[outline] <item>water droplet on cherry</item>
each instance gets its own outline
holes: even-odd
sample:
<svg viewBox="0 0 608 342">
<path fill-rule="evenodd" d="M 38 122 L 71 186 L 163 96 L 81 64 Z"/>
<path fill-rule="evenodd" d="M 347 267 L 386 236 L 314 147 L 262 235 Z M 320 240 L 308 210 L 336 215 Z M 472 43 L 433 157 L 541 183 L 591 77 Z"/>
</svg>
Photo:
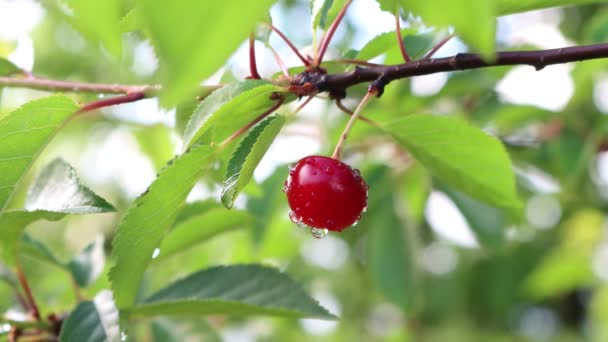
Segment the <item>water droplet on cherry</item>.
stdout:
<svg viewBox="0 0 608 342">
<path fill-rule="evenodd" d="M 328 229 L 322 228 L 314 228 L 314 227 L 310 229 L 311 231 L 312 236 L 318 239 L 324 238 L 328 233 Z"/>
</svg>

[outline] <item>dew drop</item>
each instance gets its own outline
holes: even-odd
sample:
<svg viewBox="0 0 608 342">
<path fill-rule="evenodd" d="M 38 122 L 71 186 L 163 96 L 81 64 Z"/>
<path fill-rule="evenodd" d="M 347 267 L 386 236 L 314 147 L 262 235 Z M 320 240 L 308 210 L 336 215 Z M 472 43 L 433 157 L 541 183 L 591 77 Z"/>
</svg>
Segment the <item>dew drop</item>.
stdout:
<svg viewBox="0 0 608 342">
<path fill-rule="evenodd" d="M 363 213 L 367 212 L 367 206 L 365 206 L 362 210 Z"/>
<path fill-rule="evenodd" d="M 356 226 L 359 222 L 359 220 L 360 216 L 357 220 L 352 223 L 351 227 L 352 227 Z"/>
<path fill-rule="evenodd" d="M 334 173 L 334 172 L 333 168 L 329 167 L 328 166 L 325 170 L 325 172 L 329 175 L 333 175 Z"/>
<path fill-rule="evenodd" d="M 300 224 L 301 222 L 301 217 L 293 210 L 289 212 L 289 215 L 290 219 L 293 223 Z"/>
<path fill-rule="evenodd" d="M 310 158 L 309 158 L 304 161 L 308 164 L 313 165 L 315 164 L 314 160 Z"/>
<path fill-rule="evenodd" d="M 328 229 L 320 228 L 311 228 L 310 231 L 311 229 L 312 236 L 318 239 L 324 238 L 328 233 Z"/>
<path fill-rule="evenodd" d="M 302 222 L 297 222 L 297 225 L 301 228 L 305 229 L 309 229 L 311 228 L 304 223 Z"/>
</svg>

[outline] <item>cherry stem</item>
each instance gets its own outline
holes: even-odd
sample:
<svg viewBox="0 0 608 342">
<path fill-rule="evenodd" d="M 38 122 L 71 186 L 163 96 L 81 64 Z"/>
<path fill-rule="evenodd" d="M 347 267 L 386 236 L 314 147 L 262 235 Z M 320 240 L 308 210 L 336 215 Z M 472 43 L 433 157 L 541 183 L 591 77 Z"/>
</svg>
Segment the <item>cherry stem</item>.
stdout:
<svg viewBox="0 0 608 342">
<path fill-rule="evenodd" d="M 335 19 L 332 23 L 323 37 L 319 45 L 320 47 L 318 53 L 315 58 L 313 65 L 315 67 L 319 66 L 322 62 L 325 53 L 332 39 L 334 34 L 345 15 L 348 8 L 352 1 L 353 0 L 348 0 L 344 5 Z"/>
<path fill-rule="evenodd" d="M 258 72 L 257 67 L 256 57 L 255 50 L 255 38 L 253 33 L 251 33 L 249 37 L 249 56 L 250 78 L 253 79 L 261 79 L 261 77 Z"/>
<path fill-rule="evenodd" d="M 21 269 L 20 265 L 17 265 L 16 270 L 16 274 L 20 284 L 24 291 L 26 296 L 28 306 L 31 313 L 34 318 L 39 322 L 41 318 L 40 313 L 32 292 L 25 275 Z"/>
<path fill-rule="evenodd" d="M 406 63 L 408 63 L 412 61 L 411 57 L 409 55 L 406 50 L 405 43 L 402 36 L 400 25 L 400 17 L 398 13 L 396 13 L 395 16 L 396 29 L 396 33 L 401 53 Z"/>
<path fill-rule="evenodd" d="M 290 77 L 288 69 L 286 66 L 286 65 L 276 50 L 272 47 L 268 45 L 269 50 L 271 51 L 275 60 L 279 66 L 284 76 L 288 78 Z"/>
<path fill-rule="evenodd" d="M 348 115 L 351 116 L 355 113 L 343 104 L 342 100 L 338 98 L 337 100 L 336 98 L 336 104 L 338 108 Z M 380 128 L 380 125 L 376 122 L 364 116 L 360 115 L 359 118 L 360 120 L 365 122 L 375 127 Z"/>
<path fill-rule="evenodd" d="M 305 66 L 309 66 L 310 65 L 310 61 L 301 54 L 297 48 L 286 36 L 286 35 L 273 25 L 269 23 L 266 24 L 284 41 L 297 56 L 302 62 Z"/>
<path fill-rule="evenodd" d="M 366 105 L 376 94 L 378 90 L 370 89 L 365 96 L 361 101 L 352 115 L 343 131 L 339 141 L 338 142 L 332 155 L 332 159 L 340 160 L 343 149 L 347 138 L 354 124 L 360 116 L 363 109 Z"/>
<path fill-rule="evenodd" d="M 231 143 L 248 130 L 256 124 L 272 113 L 280 107 L 284 103 L 285 99 L 284 95 L 280 95 L 280 96 L 273 106 L 257 117 L 246 125 L 242 127 L 235 132 L 218 145 L 220 149 Z"/>
<path fill-rule="evenodd" d="M 441 48 L 450 40 L 454 37 L 454 34 L 450 34 L 437 43 L 423 58 L 423 60 L 428 60 Z"/>
</svg>

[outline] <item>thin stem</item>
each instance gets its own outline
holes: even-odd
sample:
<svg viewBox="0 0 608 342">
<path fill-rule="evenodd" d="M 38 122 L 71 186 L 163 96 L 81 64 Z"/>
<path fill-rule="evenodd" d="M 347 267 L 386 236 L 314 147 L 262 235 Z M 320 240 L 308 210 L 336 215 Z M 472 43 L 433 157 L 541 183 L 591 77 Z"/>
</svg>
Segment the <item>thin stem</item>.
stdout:
<svg viewBox="0 0 608 342">
<path fill-rule="evenodd" d="M 249 37 L 249 59 L 250 77 L 248 78 L 255 79 L 261 79 L 261 77 L 258 72 L 257 67 L 256 57 L 255 50 L 255 38 L 253 33 L 251 33 Z"/>
<path fill-rule="evenodd" d="M 317 67 L 321 64 L 325 53 L 339 25 L 343 19 L 350 4 L 351 4 L 352 0 L 348 0 L 340 11 L 338 15 L 332 23 L 323 37 L 319 45 L 320 47 L 318 53 L 315 57 L 314 61 L 313 66 Z"/>
<path fill-rule="evenodd" d="M 28 304 L 29 309 L 33 317 L 39 322 L 41 318 L 39 310 L 30 287 L 20 265 L 18 264 L 15 271 L 18 279 L 25 293 Z"/>
<path fill-rule="evenodd" d="M 285 101 L 285 97 L 281 95 L 279 99 L 275 103 L 272 107 L 257 117 L 246 125 L 242 127 L 218 145 L 220 149 L 224 147 L 232 142 L 256 124 L 272 113 L 282 105 Z"/>
<path fill-rule="evenodd" d="M 411 57 L 409 55 L 406 50 L 405 43 L 402 36 L 400 25 L 400 17 L 398 13 L 395 14 L 396 30 L 396 34 L 401 53 L 406 63 L 408 63 L 412 61 Z"/>
<path fill-rule="evenodd" d="M 361 101 L 348 122 L 338 142 L 332 155 L 332 159 L 340 160 L 342 151 L 344 147 L 347 138 L 354 124 L 360 116 L 361 113 L 366 104 L 376 95 L 377 91 L 371 90 L 366 93 L 366 95 Z"/>
<path fill-rule="evenodd" d="M 268 47 L 273 55 L 273 56 L 275 59 L 275 60 L 279 66 L 284 76 L 288 78 L 290 77 L 288 69 L 286 66 L 286 65 L 278 53 L 273 47 L 269 46 Z"/>
<path fill-rule="evenodd" d="M 452 33 L 444 38 L 433 47 L 423 58 L 423 60 L 428 60 L 441 48 L 450 40 L 455 36 Z"/>
<path fill-rule="evenodd" d="M 20 292 L 19 293 L 17 288 L 15 288 L 15 294 L 20 305 L 26 310 L 30 309 L 29 308 L 29 306 L 26 300 Z"/>
<path fill-rule="evenodd" d="M 336 101 L 336 106 L 345 113 L 350 116 L 351 116 L 355 113 L 344 105 L 341 99 L 337 98 Z M 376 122 L 364 116 L 360 115 L 359 114 L 359 119 L 375 127 L 380 128 L 380 125 Z"/>
<path fill-rule="evenodd" d="M 294 114 L 296 114 L 302 110 L 315 96 L 313 95 L 311 96 L 310 96 L 299 106 L 298 106 L 294 112 Z"/>
<path fill-rule="evenodd" d="M 65 81 L 48 79 L 33 77 L 0 77 L 0 86 L 4 86 L 18 88 L 24 88 L 51 91 L 58 91 L 84 93 L 111 94 L 128 94 L 138 92 L 143 92 L 148 97 L 155 96 L 161 89 L 161 85 L 133 85 L 111 84 L 90 83 L 70 81 Z"/>
<path fill-rule="evenodd" d="M 8 324 L 14 327 L 16 327 L 22 329 L 36 328 L 43 329 L 49 329 L 52 327 L 48 322 L 44 321 L 22 321 L 14 320 L 9 318 L 4 315 L 0 315 L 0 323 Z"/>
<path fill-rule="evenodd" d="M 361 66 L 374 67 L 383 66 L 382 64 L 372 63 L 366 61 L 354 59 L 340 59 L 336 60 L 332 60 L 327 62 L 332 62 L 346 64 L 360 65 Z"/>
<path fill-rule="evenodd" d="M 294 44 L 277 28 L 273 25 L 269 23 L 266 24 L 290 47 L 290 48 L 302 62 L 305 66 L 309 66 L 310 65 L 310 61 L 302 55 Z"/>
<path fill-rule="evenodd" d="M 118 96 L 91 102 L 81 107 L 75 114 L 79 114 L 91 111 L 102 108 L 126 103 L 135 102 L 145 98 L 145 93 L 141 92 L 137 92 L 129 94 Z"/>
</svg>

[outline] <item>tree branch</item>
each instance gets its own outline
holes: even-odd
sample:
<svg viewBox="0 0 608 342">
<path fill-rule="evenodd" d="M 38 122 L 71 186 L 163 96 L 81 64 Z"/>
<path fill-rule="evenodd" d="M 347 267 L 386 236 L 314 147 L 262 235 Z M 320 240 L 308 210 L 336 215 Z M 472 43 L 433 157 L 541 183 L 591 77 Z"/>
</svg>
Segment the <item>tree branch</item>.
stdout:
<svg viewBox="0 0 608 342">
<path fill-rule="evenodd" d="M 369 64 L 356 61 L 366 67 L 357 66 L 353 71 L 334 74 L 326 74 L 321 70 L 308 70 L 294 76 L 290 88 L 298 90 L 297 96 L 307 96 L 326 91 L 332 94 L 344 94 L 346 89 L 355 85 L 368 82 L 376 82 L 382 85 L 394 80 L 416 76 L 459 70 L 477 69 L 487 67 L 517 65 L 530 65 L 539 70 L 549 65 L 604 58 L 608 58 L 608 44 L 594 44 L 596 45 L 577 46 L 546 50 L 528 51 L 515 51 L 497 52 L 496 57 L 493 61 L 486 61 L 480 55 L 472 53 L 462 53 L 449 57 L 430 59 L 425 58 L 407 63 L 389 66 Z M 31 77 L 11 76 L 13 77 L 0 77 L 0 86 L 25 88 L 52 91 L 81 92 L 103 94 L 117 94 L 139 96 L 134 94 L 142 94 L 146 98 L 156 96 L 162 89 L 160 85 L 139 85 L 105 84 L 65 81 Z M 209 92 L 221 86 L 202 86 Z"/>
<path fill-rule="evenodd" d="M 448 71 L 474 69 L 497 66 L 522 65 L 532 65 L 536 70 L 540 70 L 549 65 L 604 58 L 608 58 L 608 44 L 596 44 L 592 45 L 568 47 L 548 50 L 528 51 L 519 51 L 497 52 L 496 57 L 493 61 L 486 61 L 480 55 L 472 53 L 462 53 L 449 57 L 414 61 L 409 63 L 388 66 L 358 67 L 351 71 L 342 73 L 328 75 L 318 74 L 296 75 L 293 85 L 302 85 L 297 82 L 309 82 L 314 84 L 319 92 L 326 91 L 333 93 L 339 93 L 354 85 L 367 82 L 380 81 L 385 84 L 393 80 Z"/>
</svg>

